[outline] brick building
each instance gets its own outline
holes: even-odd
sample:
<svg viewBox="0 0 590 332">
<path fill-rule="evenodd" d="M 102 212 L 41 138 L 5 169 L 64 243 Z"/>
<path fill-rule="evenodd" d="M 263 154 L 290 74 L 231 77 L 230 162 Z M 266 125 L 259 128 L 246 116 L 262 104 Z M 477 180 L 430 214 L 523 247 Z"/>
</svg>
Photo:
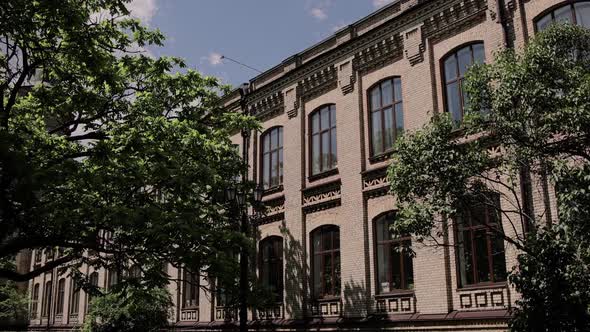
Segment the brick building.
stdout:
<svg viewBox="0 0 590 332">
<path fill-rule="evenodd" d="M 338 32 L 331 37 L 291 57 L 250 81 L 253 91 L 247 96 L 247 104 L 262 121 L 263 132 L 253 134 L 250 143 L 251 176 L 266 187 L 264 201 L 268 212 L 255 226 L 259 252 L 257 271 L 263 281 L 276 295 L 277 305 L 251 312 L 252 326 L 264 330 L 329 330 L 334 329 L 426 331 L 505 331 L 509 309 L 519 295 L 507 285 L 506 276 L 516 262 L 515 248 L 484 236 L 474 241 L 492 249 L 484 252 L 472 247 L 470 257 L 461 246 L 443 248 L 413 242 L 415 257 L 392 249 L 413 240 L 410 238 L 392 239 L 386 228 L 395 218 L 395 200 L 389 193 L 385 174 L 392 145 L 402 132 L 419 128 L 434 114 L 447 111 L 459 122 L 463 111 L 461 82 L 465 69 L 474 62 L 491 61 L 495 51 L 508 47 L 521 48 L 529 38 L 552 21 L 566 20 L 590 27 L 590 1 L 526 0 L 398 0 Z M 31 328 L 69 329 L 82 321 L 87 307 L 87 294 L 73 291 L 71 280 L 61 279 L 53 272 L 35 278 L 30 284 L 32 303 Z M 180 330 L 214 330 L 232 326 L 232 318 L 215 297 L 204 289 L 192 289 L 181 282 L 169 286 L 175 302 L 173 325 Z M 95 284 L 107 287 L 110 279 L 107 272 L 88 270 Z M 439 241 L 452 244 L 460 242 L 460 234 L 449 230 Z M 227 107 L 239 110 L 239 96 L 237 92 L 226 97 Z M 170 275 L 181 280 L 189 274 L 168 268 Z M 45 254 L 34 253 L 31 265 L 46 259 Z M 505 221 L 491 221 L 489 215 L 486 222 L 499 222 L 508 233 Z M 477 231 L 465 226 L 466 237 Z M 239 145 L 242 139 L 237 135 L 233 140 Z"/>
</svg>

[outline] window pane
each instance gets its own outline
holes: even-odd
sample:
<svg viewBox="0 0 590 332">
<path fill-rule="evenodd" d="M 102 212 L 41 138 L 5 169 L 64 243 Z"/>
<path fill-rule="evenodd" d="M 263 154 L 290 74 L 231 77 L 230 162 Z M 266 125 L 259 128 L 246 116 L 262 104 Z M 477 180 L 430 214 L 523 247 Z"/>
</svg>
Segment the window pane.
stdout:
<svg viewBox="0 0 590 332">
<path fill-rule="evenodd" d="M 373 154 L 379 154 L 383 152 L 382 132 L 381 117 L 381 112 L 373 112 L 372 115 L 372 136 Z"/>
<path fill-rule="evenodd" d="M 327 108 L 322 109 L 321 112 L 321 130 L 324 130 L 330 127 L 329 120 L 330 122 L 330 117 L 329 108 L 325 107 Z"/>
<path fill-rule="evenodd" d="M 332 248 L 335 250 L 339 250 L 340 249 L 339 232 L 338 230 L 332 230 L 331 232 L 333 236 L 333 244 Z"/>
<path fill-rule="evenodd" d="M 403 135 L 404 129 L 403 105 L 402 103 L 401 103 L 395 105 L 395 112 L 396 132 L 396 139 L 401 136 Z"/>
<path fill-rule="evenodd" d="M 486 230 L 484 229 L 475 231 L 474 239 L 477 269 L 478 282 L 486 282 L 491 281 L 490 274 L 489 265 L 489 261 Z"/>
<path fill-rule="evenodd" d="M 502 237 L 498 236 L 492 236 L 492 254 L 493 268 L 494 280 L 495 282 L 506 281 L 507 277 L 506 264 L 504 246 L 504 241 Z"/>
<path fill-rule="evenodd" d="M 319 112 L 315 112 L 317 113 L 314 113 L 311 120 L 312 124 L 312 134 L 317 133 L 319 130 Z"/>
<path fill-rule="evenodd" d="M 329 167 L 330 145 L 330 133 L 331 132 L 327 131 L 322 133 L 322 139 L 321 137 L 322 145 L 322 164 L 323 168 L 322 171 L 326 171 Z"/>
<path fill-rule="evenodd" d="M 332 244 L 332 232 L 330 231 L 325 231 L 325 230 L 321 232 L 322 236 L 322 250 L 324 251 L 333 249 Z"/>
<path fill-rule="evenodd" d="M 562 22 L 573 23 L 572 11 L 570 6 L 568 5 L 566 6 L 565 6 L 555 10 L 554 13 L 555 22 L 562 23 Z"/>
<path fill-rule="evenodd" d="M 313 263 L 313 269 L 314 277 L 313 275 L 314 285 L 314 295 L 317 297 L 321 297 L 322 293 L 322 289 L 321 288 L 322 284 L 320 276 L 321 274 L 321 263 L 322 257 L 319 255 L 314 255 L 313 258 L 314 262 Z"/>
<path fill-rule="evenodd" d="M 332 295 L 333 280 L 332 269 L 332 258 L 331 254 L 326 254 L 322 256 L 324 261 L 322 275 L 324 287 L 323 288 L 323 293 L 325 294 Z"/>
<path fill-rule="evenodd" d="M 270 187 L 270 154 L 268 153 L 263 155 L 263 185 L 266 189 Z"/>
<path fill-rule="evenodd" d="M 395 101 L 401 101 L 402 99 L 402 94 L 401 79 L 399 78 L 395 78 L 394 81 L 394 95 Z"/>
<path fill-rule="evenodd" d="M 413 270 L 413 261 L 412 257 L 409 252 L 405 252 L 403 255 L 404 262 L 404 268 L 405 288 L 408 289 L 413 289 L 414 287 Z M 407 245 L 410 246 L 409 242 Z"/>
<path fill-rule="evenodd" d="M 459 92 L 458 81 L 447 85 L 447 106 L 452 118 L 455 123 L 460 123 L 462 119 L 462 114 L 460 96 Z"/>
<path fill-rule="evenodd" d="M 390 150 L 393 145 L 394 138 L 394 134 L 393 113 L 392 108 L 388 108 L 384 110 L 383 109 L 384 116 L 385 138 L 385 140 L 383 148 L 385 150 Z"/>
<path fill-rule="evenodd" d="M 552 18 L 550 13 L 542 18 L 537 22 L 537 30 L 541 31 L 545 29 L 552 23 Z"/>
<path fill-rule="evenodd" d="M 457 78 L 457 63 L 456 59 L 454 55 L 451 55 L 446 59 L 444 64 L 445 70 L 445 76 L 446 82 L 453 80 Z"/>
<path fill-rule="evenodd" d="M 460 231 L 458 233 L 459 266 L 460 264 L 461 283 L 463 286 L 475 283 L 474 282 L 473 277 L 472 250 L 470 236 L 470 231 Z"/>
<path fill-rule="evenodd" d="M 371 92 L 371 110 L 375 110 L 380 108 L 381 107 L 380 98 L 380 90 L 379 86 L 376 86 Z"/>
<path fill-rule="evenodd" d="M 389 248 L 391 248 L 391 263 L 392 289 L 401 289 L 401 254 L 400 250 L 399 245 L 393 245 Z"/>
<path fill-rule="evenodd" d="M 341 289 L 341 285 L 340 260 L 340 254 L 341 253 L 337 252 L 334 255 L 334 263 L 333 261 L 334 267 L 334 291 L 333 295 L 336 296 L 340 296 Z"/>
<path fill-rule="evenodd" d="M 283 147 L 283 129 L 282 127 L 278 129 L 278 147 L 281 148 Z"/>
<path fill-rule="evenodd" d="M 336 110 L 334 105 L 330 106 L 330 121 L 332 128 L 335 128 L 336 126 Z"/>
<path fill-rule="evenodd" d="M 331 159 L 332 163 L 330 166 L 330 168 L 335 168 L 337 165 L 337 142 L 336 129 L 332 129 L 331 132 L 331 150 L 330 148 L 331 155 Z"/>
<path fill-rule="evenodd" d="M 575 4 L 576 17 L 576 21 L 578 25 L 588 28 L 590 28 L 590 3 L 579 3 Z"/>
<path fill-rule="evenodd" d="M 313 247 L 314 253 L 319 253 L 317 252 L 321 251 L 321 231 L 315 231 L 313 237 Z"/>
<path fill-rule="evenodd" d="M 473 56 L 475 63 L 482 64 L 485 62 L 485 52 L 484 45 L 482 44 L 476 44 L 472 46 L 473 50 Z"/>
<path fill-rule="evenodd" d="M 382 102 L 382 106 L 384 106 L 392 104 L 393 100 L 393 89 L 392 82 L 391 80 L 387 80 L 382 83 L 381 82 Z"/>
<path fill-rule="evenodd" d="M 277 148 L 278 142 L 278 131 L 277 129 L 273 129 L 272 131 L 271 129 L 270 138 L 271 143 L 270 147 L 272 151 L 273 150 Z"/>
<path fill-rule="evenodd" d="M 380 220 L 376 222 L 376 229 L 377 241 L 380 242 L 385 240 L 386 238 L 386 224 L 387 226 L 386 220 L 385 218 L 381 218 Z"/>
<path fill-rule="evenodd" d="M 471 47 L 466 47 L 458 51 L 457 55 L 459 66 L 459 74 L 462 78 L 463 77 L 472 63 L 472 58 Z"/>
<path fill-rule="evenodd" d="M 281 148 L 278 153 L 279 157 L 279 185 L 283 183 L 283 149 Z"/>
<path fill-rule="evenodd" d="M 378 282 L 378 289 L 380 293 L 386 292 L 390 291 L 389 287 L 388 272 L 389 253 L 386 248 L 388 247 L 383 244 L 377 244 L 377 260 Z"/>
<path fill-rule="evenodd" d="M 312 136 L 312 174 L 316 174 L 320 172 L 320 138 L 319 134 L 315 134 L 317 135 Z"/>
<path fill-rule="evenodd" d="M 263 153 L 266 153 L 270 151 L 270 136 L 268 133 L 264 135 L 263 140 Z"/>
<path fill-rule="evenodd" d="M 275 186 L 279 185 L 279 172 L 280 164 L 279 153 L 280 152 L 276 151 L 272 154 L 272 161 L 271 168 L 272 166 L 271 173 L 271 186 Z"/>
</svg>

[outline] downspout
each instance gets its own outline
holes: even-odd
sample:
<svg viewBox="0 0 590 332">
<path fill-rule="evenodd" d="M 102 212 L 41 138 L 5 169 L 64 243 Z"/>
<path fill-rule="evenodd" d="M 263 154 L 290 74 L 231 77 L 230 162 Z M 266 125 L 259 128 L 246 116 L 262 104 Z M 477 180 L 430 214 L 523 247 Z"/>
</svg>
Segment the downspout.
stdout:
<svg viewBox="0 0 590 332">
<path fill-rule="evenodd" d="M 514 46 L 509 37 L 509 29 L 508 24 L 506 20 L 506 11 L 505 13 L 506 7 L 505 0 L 496 0 L 496 7 L 497 17 L 496 22 L 502 26 L 502 34 L 504 46 L 506 48 L 513 48 Z"/>
</svg>

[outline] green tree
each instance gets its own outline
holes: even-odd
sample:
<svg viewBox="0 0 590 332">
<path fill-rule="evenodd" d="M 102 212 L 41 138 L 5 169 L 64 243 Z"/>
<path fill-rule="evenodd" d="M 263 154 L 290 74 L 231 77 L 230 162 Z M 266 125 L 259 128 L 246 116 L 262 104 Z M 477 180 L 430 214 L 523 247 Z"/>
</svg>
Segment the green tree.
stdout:
<svg viewBox="0 0 590 332">
<path fill-rule="evenodd" d="M 71 0 L 55 1 L 7 0 L 0 10 L 0 95 L 0 258 L 10 257 L 22 250 L 56 250 L 55 259 L 26 273 L 18 273 L 12 269 L 0 269 L 0 277 L 16 281 L 25 281 L 67 262 L 78 281 L 85 281 L 76 268 L 82 264 L 115 269 L 122 275 L 131 263 L 140 265 L 145 281 L 159 285 L 167 280 L 161 264 L 168 261 L 174 266 L 198 266 L 211 276 L 221 273 L 227 261 L 217 259 L 219 251 L 238 249 L 247 240 L 240 235 L 218 194 L 244 168 L 229 137 L 242 128 L 256 129 L 256 120 L 224 109 L 220 96 L 229 90 L 216 79 L 203 76 L 194 70 L 187 69 L 182 59 L 171 57 L 151 57 L 144 48 L 161 46 L 164 38 L 160 31 L 147 29 L 137 20 L 130 18 L 126 5 L 129 0 Z"/>
<path fill-rule="evenodd" d="M 590 30 L 563 24 L 538 34 L 520 53 L 510 49 L 498 53 L 492 64 L 474 66 L 469 72 L 465 88 L 471 105 L 466 118 L 459 129 L 446 115 L 435 116 L 431 123 L 399 140 L 388 174 L 392 192 L 399 203 L 399 217 L 393 228 L 395 234 L 411 233 L 423 240 L 443 241 L 451 221 L 474 201 L 494 207 L 508 227 L 488 230 L 519 250 L 518 265 L 511 273 L 510 280 L 523 297 L 514 310 L 511 326 L 514 331 L 587 331 L 590 327 L 588 308 L 590 301 L 590 287 L 587 276 L 590 269 L 590 158 L 590 61 Z M 500 197 L 504 203 L 499 207 L 489 202 L 490 193 Z M 524 235 L 519 230 L 521 225 L 530 230 Z M 534 206 L 533 197 L 539 198 L 542 204 Z M 557 212 L 552 197 L 553 191 L 557 198 Z"/>
<path fill-rule="evenodd" d="M 85 321 L 83 328 L 83 332 L 131 332 L 158 331 L 167 326 L 169 316 L 171 315 L 172 301 L 169 293 L 163 288 L 154 288 L 150 289 L 131 287 L 122 292 L 118 292 L 110 293 L 97 297 L 91 302 L 88 317 Z"/>
</svg>

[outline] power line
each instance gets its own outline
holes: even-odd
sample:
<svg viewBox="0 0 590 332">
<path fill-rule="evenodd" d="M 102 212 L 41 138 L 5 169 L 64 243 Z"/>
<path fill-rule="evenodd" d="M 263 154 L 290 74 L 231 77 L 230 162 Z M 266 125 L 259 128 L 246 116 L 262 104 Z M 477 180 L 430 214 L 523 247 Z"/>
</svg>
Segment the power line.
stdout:
<svg viewBox="0 0 590 332">
<path fill-rule="evenodd" d="M 262 71 L 259 70 L 250 66 L 233 59 L 228 57 L 224 55 L 222 55 L 220 59 L 222 59 L 220 60 L 226 59 L 242 66 L 248 68 L 261 74 L 262 74 Z"/>
</svg>

